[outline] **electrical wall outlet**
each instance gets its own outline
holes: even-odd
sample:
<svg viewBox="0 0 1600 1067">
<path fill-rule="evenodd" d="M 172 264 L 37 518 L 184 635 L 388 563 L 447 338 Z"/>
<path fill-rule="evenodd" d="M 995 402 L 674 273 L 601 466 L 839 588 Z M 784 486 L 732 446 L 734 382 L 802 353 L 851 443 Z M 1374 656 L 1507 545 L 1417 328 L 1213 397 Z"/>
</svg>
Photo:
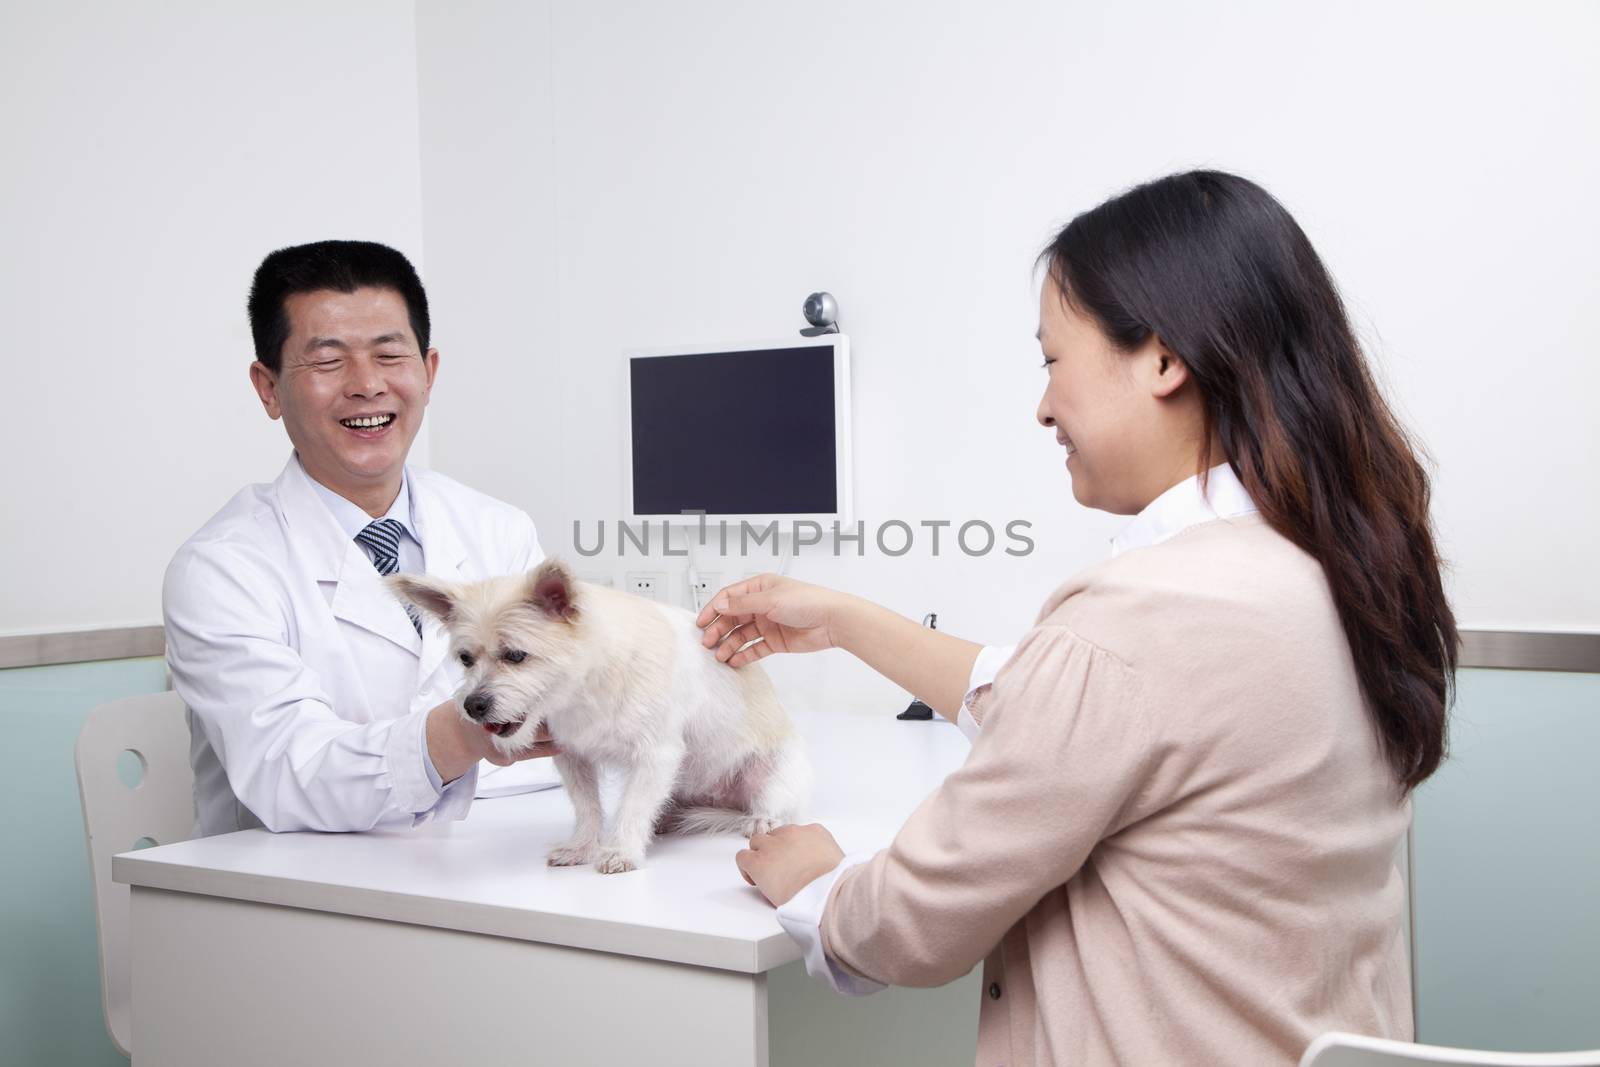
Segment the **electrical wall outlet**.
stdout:
<svg viewBox="0 0 1600 1067">
<path fill-rule="evenodd" d="M 666 575 L 661 572 L 629 572 L 626 576 L 625 591 L 647 598 L 663 602 L 667 602 Z"/>
<path fill-rule="evenodd" d="M 722 588 L 724 584 L 720 572 L 698 572 L 698 580 L 689 580 L 689 590 L 692 605 L 702 607 L 706 604 L 711 596 Z"/>
</svg>

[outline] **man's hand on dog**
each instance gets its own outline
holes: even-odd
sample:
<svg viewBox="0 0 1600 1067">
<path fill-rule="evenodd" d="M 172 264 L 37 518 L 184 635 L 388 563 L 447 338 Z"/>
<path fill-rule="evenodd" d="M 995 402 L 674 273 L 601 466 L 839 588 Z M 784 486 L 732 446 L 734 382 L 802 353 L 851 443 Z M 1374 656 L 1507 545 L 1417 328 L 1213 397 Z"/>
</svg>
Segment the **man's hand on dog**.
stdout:
<svg viewBox="0 0 1600 1067">
<path fill-rule="evenodd" d="M 541 724 L 537 727 L 533 743 L 529 748 L 519 751 L 514 755 L 506 755 L 492 744 L 491 736 L 473 724 L 469 724 L 469 731 L 473 732 L 474 738 L 488 743 L 487 750 L 482 758 L 498 766 L 507 766 L 513 763 L 532 758 L 547 757 L 560 754 L 561 750 L 550 734 L 547 727 Z"/>
<path fill-rule="evenodd" d="M 429 757 L 443 782 L 447 784 L 464 774 L 481 759 L 499 766 L 506 766 L 522 760 L 557 755 L 562 750 L 552 739 L 546 728 L 541 725 L 532 746 L 513 755 L 507 755 L 494 745 L 490 734 L 463 715 L 452 699 L 432 709 L 428 718 L 426 732 Z"/>
<path fill-rule="evenodd" d="M 818 877 L 831 871 L 845 856 L 829 831 L 820 824 L 780 826 L 767 834 L 759 834 L 749 838 L 749 848 L 736 854 L 736 864 L 746 882 L 755 887 L 776 907 L 787 903 L 796 893 Z"/>
</svg>

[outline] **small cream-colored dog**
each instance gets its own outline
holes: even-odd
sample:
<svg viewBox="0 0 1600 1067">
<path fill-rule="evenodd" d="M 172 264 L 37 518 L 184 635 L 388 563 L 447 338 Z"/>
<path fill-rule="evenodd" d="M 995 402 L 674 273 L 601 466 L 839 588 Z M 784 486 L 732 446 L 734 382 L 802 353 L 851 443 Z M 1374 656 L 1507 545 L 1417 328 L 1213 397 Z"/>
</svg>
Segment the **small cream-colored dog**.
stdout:
<svg viewBox="0 0 1600 1067">
<path fill-rule="evenodd" d="M 736 832 L 748 836 L 796 819 L 809 789 L 810 770 L 801 741 L 759 665 L 730 669 L 704 648 L 689 612 L 576 580 L 562 562 L 547 561 L 529 573 L 456 586 L 426 576 L 400 575 L 387 579 L 393 592 L 443 623 L 466 674 L 456 699 L 464 714 L 493 734 L 493 745 L 510 754 L 530 746 L 542 722 L 563 752 L 553 758 L 576 811 L 575 836 L 549 853 L 550 866 L 593 865 L 604 874 L 639 868 L 655 832 Z M 610 832 L 606 835 L 599 776 L 603 768 L 620 772 L 624 785 Z"/>
</svg>

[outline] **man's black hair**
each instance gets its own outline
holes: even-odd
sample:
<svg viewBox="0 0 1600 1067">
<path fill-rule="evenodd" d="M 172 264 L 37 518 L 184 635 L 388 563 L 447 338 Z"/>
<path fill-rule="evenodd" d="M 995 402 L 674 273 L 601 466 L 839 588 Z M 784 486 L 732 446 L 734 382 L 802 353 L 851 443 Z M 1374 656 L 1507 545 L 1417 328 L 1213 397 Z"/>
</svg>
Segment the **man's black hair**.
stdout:
<svg viewBox="0 0 1600 1067">
<path fill-rule="evenodd" d="M 255 273 L 247 304 L 256 358 L 274 374 L 280 371 L 282 350 L 291 330 L 284 300 L 294 294 L 328 290 L 350 293 L 364 287 L 391 289 L 403 298 L 421 354 L 429 349 L 430 323 L 426 293 L 414 268 L 402 253 L 385 245 L 363 241 L 330 240 L 278 249 L 267 256 Z"/>
</svg>

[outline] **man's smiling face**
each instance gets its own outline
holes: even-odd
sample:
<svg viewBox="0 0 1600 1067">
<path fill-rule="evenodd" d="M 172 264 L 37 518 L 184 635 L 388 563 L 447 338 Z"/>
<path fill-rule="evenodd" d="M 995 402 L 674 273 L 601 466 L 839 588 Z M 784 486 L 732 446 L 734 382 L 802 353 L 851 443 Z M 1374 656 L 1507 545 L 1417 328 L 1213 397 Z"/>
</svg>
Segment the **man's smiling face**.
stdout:
<svg viewBox="0 0 1600 1067">
<path fill-rule="evenodd" d="M 281 365 L 276 375 L 259 362 L 252 365 L 251 377 L 269 417 L 281 418 L 306 470 L 316 481 L 380 516 L 398 493 L 406 456 L 420 426 L 437 368 L 437 351 L 420 352 L 403 297 L 393 289 L 364 287 L 349 293 L 327 290 L 292 294 L 283 300 L 291 331 L 280 353 Z"/>
</svg>

